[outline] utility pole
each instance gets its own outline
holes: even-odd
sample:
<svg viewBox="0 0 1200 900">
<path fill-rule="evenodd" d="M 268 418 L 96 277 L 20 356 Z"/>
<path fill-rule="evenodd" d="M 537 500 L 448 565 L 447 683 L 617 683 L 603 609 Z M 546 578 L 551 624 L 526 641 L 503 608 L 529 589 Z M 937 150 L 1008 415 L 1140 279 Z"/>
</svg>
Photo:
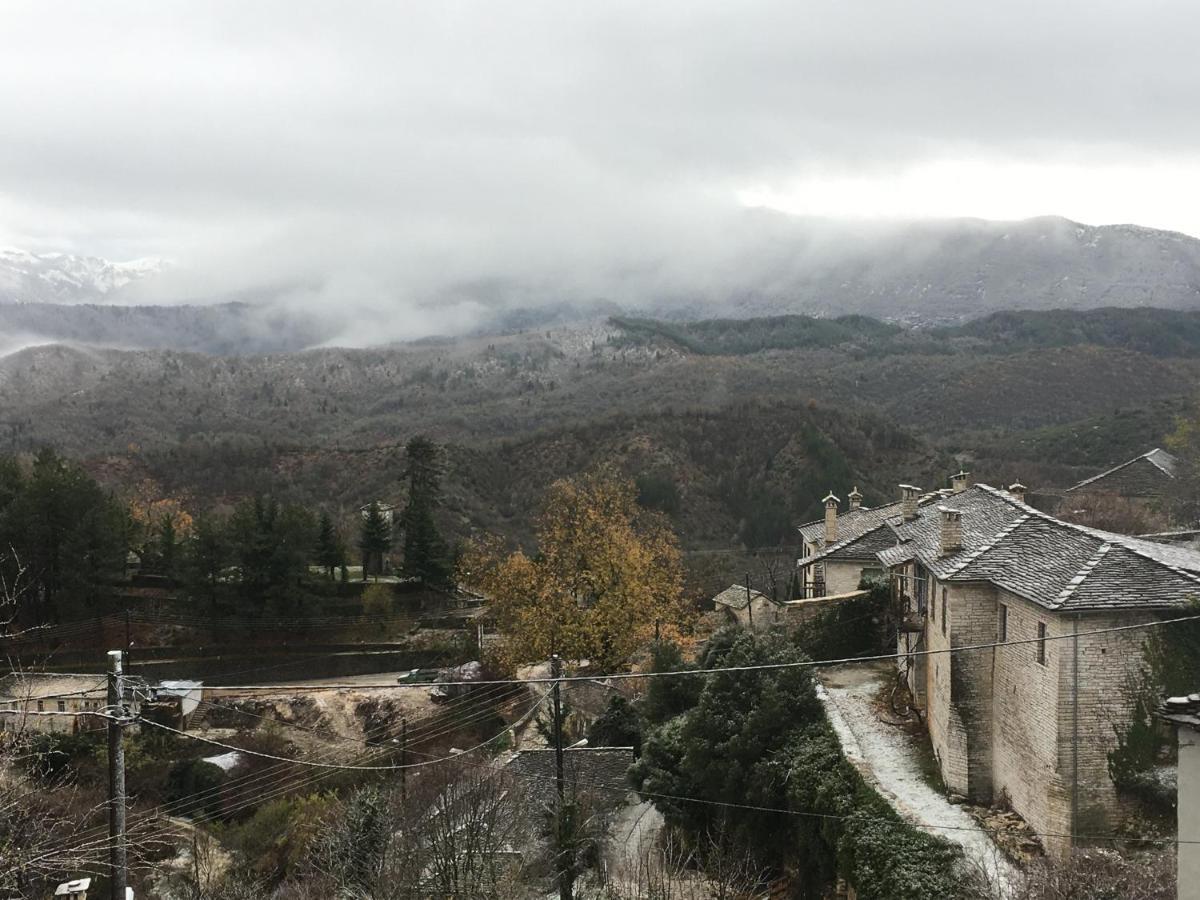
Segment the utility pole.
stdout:
<svg viewBox="0 0 1200 900">
<path fill-rule="evenodd" d="M 124 723 L 122 650 L 108 651 L 108 675 L 107 704 L 108 708 L 109 826 L 110 900 L 126 900 L 126 846 L 125 842 L 126 812 L 125 780 L 122 732 Z"/>
<path fill-rule="evenodd" d="M 123 658 L 123 666 L 126 673 L 131 673 L 130 658 L 130 653 L 132 645 L 131 632 L 130 612 L 127 606 L 125 610 L 125 642 Z"/>
<path fill-rule="evenodd" d="M 402 802 L 407 804 L 408 795 L 407 790 L 407 772 L 405 767 L 407 763 L 407 718 L 402 716 L 400 726 L 400 763 L 401 767 L 400 772 Z"/>
<path fill-rule="evenodd" d="M 747 605 L 747 609 L 749 620 L 749 625 L 752 631 L 753 629 L 753 609 L 750 582 L 750 574 L 748 571 L 745 575 L 745 581 Z"/>
<path fill-rule="evenodd" d="M 556 827 L 557 841 L 557 864 L 560 900 L 573 900 L 573 865 L 570 859 L 571 852 L 568 846 L 568 814 L 565 798 L 565 781 L 562 730 L 561 695 L 562 661 L 556 652 L 551 659 L 551 674 L 554 679 L 552 689 L 554 735 L 556 775 L 556 789 L 558 801 L 558 811 Z"/>
</svg>

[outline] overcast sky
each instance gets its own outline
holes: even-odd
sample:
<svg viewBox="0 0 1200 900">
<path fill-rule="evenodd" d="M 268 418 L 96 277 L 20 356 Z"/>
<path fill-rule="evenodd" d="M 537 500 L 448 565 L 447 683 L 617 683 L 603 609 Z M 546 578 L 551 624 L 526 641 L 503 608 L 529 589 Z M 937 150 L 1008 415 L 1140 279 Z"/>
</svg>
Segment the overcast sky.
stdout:
<svg viewBox="0 0 1200 900">
<path fill-rule="evenodd" d="M 166 255 L 221 288 L 284 278 L 333 284 L 339 292 L 424 294 L 454 279 L 581 280 L 581 273 L 682 265 L 720 239 L 727 221 L 746 205 L 764 205 L 800 215 L 914 217 L 972 215 L 993 219 L 1056 213 L 1090 223 L 1132 222 L 1200 234 L 1199 6 L 1194 0 L 935 2 L 828 0 L 437 2 L 68 2 L 8 0 L 0 12 L 0 244 L 87 252 L 119 259 Z"/>
</svg>

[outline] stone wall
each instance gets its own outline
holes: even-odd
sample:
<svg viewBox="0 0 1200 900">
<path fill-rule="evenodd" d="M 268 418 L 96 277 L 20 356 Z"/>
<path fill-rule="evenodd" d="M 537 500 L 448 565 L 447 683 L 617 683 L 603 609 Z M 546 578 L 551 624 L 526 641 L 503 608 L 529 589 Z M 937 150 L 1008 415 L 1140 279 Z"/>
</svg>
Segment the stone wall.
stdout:
<svg viewBox="0 0 1200 900">
<path fill-rule="evenodd" d="M 1059 668 L 1063 646 L 1061 641 L 1045 641 L 1045 664 L 1038 663 L 1038 643 L 1004 646 L 995 650 L 994 695 L 993 715 L 995 743 L 993 768 L 995 797 L 1001 804 L 1006 800 L 1040 835 L 1069 833 L 1069 821 L 1063 821 L 1064 782 L 1059 763 Z M 1037 639 L 1039 623 L 1046 623 L 1047 638 L 1061 631 L 1056 614 L 1007 592 L 997 591 L 997 626 L 1002 606 L 1007 608 L 1007 641 Z"/>
<path fill-rule="evenodd" d="M 826 595 L 833 595 L 849 593 L 858 590 L 864 567 L 870 564 L 859 561 L 844 561 L 826 560 Z M 874 567 L 878 568 L 877 562 Z"/>
<path fill-rule="evenodd" d="M 1178 837 L 1181 843 L 1178 848 L 1178 872 L 1179 900 L 1200 900 L 1200 842 L 1200 804 L 1200 732 L 1190 727 L 1179 727 L 1178 732 Z"/>
<path fill-rule="evenodd" d="M 1117 732 L 1126 730 L 1132 714 L 1131 683 L 1142 665 L 1148 630 L 1082 636 L 1078 641 L 1079 676 L 1078 681 L 1078 819 L 1074 831 L 1082 836 L 1110 833 L 1131 809 L 1118 795 L 1108 773 L 1108 755 L 1118 744 Z M 1059 771 L 1063 772 L 1066 812 L 1057 817 L 1070 824 L 1070 797 L 1074 779 L 1076 716 L 1075 712 L 1074 639 L 1056 641 L 1059 658 Z M 1106 613 L 1080 615 L 1077 630 L 1085 632 L 1152 621 L 1151 615 Z M 1075 626 L 1072 615 L 1059 615 L 1054 626 L 1059 634 L 1070 634 Z"/>
<path fill-rule="evenodd" d="M 1001 607 L 1007 607 L 1007 640 L 1032 641 L 992 649 L 933 654 L 927 657 L 923 682 L 927 727 L 946 788 L 980 803 L 1008 803 L 1036 830 L 1051 853 L 1060 854 L 1070 848 L 1070 834 L 1109 834 L 1127 811 L 1108 775 L 1108 757 L 1131 714 L 1128 685 L 1142 662 L 1143 630 L 1079 637 L 1078 721 L 1076 726 L 1074 641 L 1068 637 L 1075 626 L 1073 615 L 1051 611 L 988 584 L 931 584 L 923 647 L 935 651 L 998 641 Z M 1085 632 L 1148 621 L 1151 616 L 1123 613 L 1081 615 L 1078 629 Z M 1076 757 L 1078 761 L 1078 822 L 1072 827 L 1072 798 Z M 1038 661 L 1038 623 L 1045 623 L 1044 663 Z M 901 651 L 916 642 L 901 640 Z M 943 614 L 942 589 L 948 600 Z M 1073 739 L 1078 728 L 1078 753 Z"/>
</svg>

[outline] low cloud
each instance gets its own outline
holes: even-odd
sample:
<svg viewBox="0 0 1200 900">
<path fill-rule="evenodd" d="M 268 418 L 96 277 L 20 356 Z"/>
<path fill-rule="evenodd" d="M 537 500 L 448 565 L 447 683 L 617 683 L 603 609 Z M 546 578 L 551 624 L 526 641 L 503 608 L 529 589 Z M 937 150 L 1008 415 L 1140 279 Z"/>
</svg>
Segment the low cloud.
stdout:
<svg viewBox="0 0 1200 900">
<path fill-rule="evenodd" d="M 0 243 L 121 258 L 170 256 L 175 269 L 125 296 L 147 303 L 245 296 L 329 321 L 349 341 L 465 330 L 493 308 L 599 302 L 644 308 L 663 298 L 699 303 L 767 284 L 802 257 L 825 265 L 844 245 L 743 205 L 748 195 L 799 215 L 869 215 L 870 202 L 838 204 L 855 180 L 878 193 L 939 161 L 973 160 L 976 185 L 1015 165 L 1097 173 L 1065 194 L 1047 182 L 1014 177 L 1004 197 L 1025 197 L 1028 211 L 1193 230 L 1200 171 L 1200 119 L 1192 114 L 1200 80 L 1190 39 L 1200 22 L 1195 4 L 1017 3 L 983 6 L 939 0 L 911 5 L 756 2 L 439 4 L 134 3 L 113 0 L 101 5 L 22 2 L 7 10 L 0 36 Z M 917 203 L 902 193 L 881 211 L 894 217 L 961 211 L 954 204 Z M 972 195 L 959 174 L 920 186 L 941 199 Z M 854 253 L 880 226 L 862 222 L 834 230 Z M 1159 163 L 1172 172 L 1144 191 L 1131 178 Z M 1129 173 L 1124 191 L 1099 181 L 1116 170 Z M 1111 202 L 1076 203 L 1085 193 Z"/>
</svg>

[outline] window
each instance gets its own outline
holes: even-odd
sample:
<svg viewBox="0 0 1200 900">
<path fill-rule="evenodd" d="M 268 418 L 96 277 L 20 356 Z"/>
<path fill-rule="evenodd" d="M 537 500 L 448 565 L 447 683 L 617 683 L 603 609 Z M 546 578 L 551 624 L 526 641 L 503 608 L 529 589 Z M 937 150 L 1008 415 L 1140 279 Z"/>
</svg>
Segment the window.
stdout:
<svg viewBox="0 0 1200 900">
<path fill-rule="evenodd" d="M 1039 622 L 1037 629 L 1037 661 L 1039 664 L 1046 665 L 1046 626 L 1044 622 Z"/>
<path fill-rule="evenodd" d="M 57 711 L 61 713 L 66 711 L 66 700 L 57 700 Z"/>
<path fill-rule="evenodd" d="M 38 699 L 37 704 L 37 712 L 44 712 L 44 701 Z"/>
<path fill-rule="evenodd" d="M 943 587 L 941 598 L 941 615 L 942 619 L 941 624 L 941 629 L 944 636 L 947 632 L 947 589 Z"/>
<path fill-rule="evenodd" d="M 1008 606 L 1000 603 L 999 608 L 998 637 L 998 641 L 1002 643 L 1007 641 L 1008 637 Z"/>
</svg>

